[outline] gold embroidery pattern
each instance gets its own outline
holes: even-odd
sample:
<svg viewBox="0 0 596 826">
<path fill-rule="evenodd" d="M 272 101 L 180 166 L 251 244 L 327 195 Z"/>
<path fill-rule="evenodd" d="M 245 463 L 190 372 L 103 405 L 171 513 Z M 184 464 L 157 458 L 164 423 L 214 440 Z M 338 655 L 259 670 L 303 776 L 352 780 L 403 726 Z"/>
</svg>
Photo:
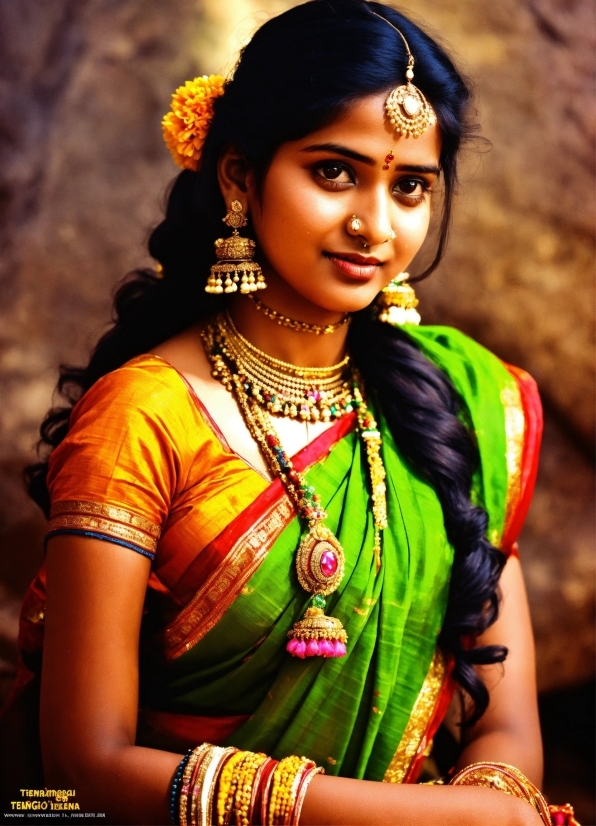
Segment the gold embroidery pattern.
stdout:
<svg viewBox="0 0 596 826">
<path fill-rule="evenodd" d="M 48 533 L 58 530 L 81 530 L 97 532 L 113 538 L 128 542 L 154 554 L 157 546 L 157 540 L 132 527 L 92 516 L 64 514 L 60 516 L 52 517 L 49 522 Z"/>
<path fill-rule="evenodd" d="M 520 391 L 514 379 L 512 384 L 501 391 L 501 400 L 504 406 L 506 441 L 506 458 L 508 478 L 504 526 L 506 527 L 509 523 L 521 496 L 521 475 L 525 430 L 525 419 Z"/>
<path fill-rule="evenodd" d="M 93 515 L 134 527 L 158 539 L 161 532 L 160 526 L 139 515 L 133 513 L 121 508 L 97 502 L 91 502 L 72 500 L 64 500 L 52 504 L 50 518 L 64 514 L 72 515 L 77 514 Z"/>
<path fill-rule="evenodd" d="M 437 648 L 426 677 L 413 708 L 400 742 L 391 762 L 384 775 L 383 782 L 402 783 L 414 758 L 420 751 L 424 751 L 428 745 L 426 733 L 442 687 L 446 671 L 445 657 Z"/>
<path fill-rule="evenodd" d="M 188 604 L 164 631 L 164 652 L 167 659 L 175 659 L 196 645 L 219 621 L 234 600 L 242 591 L 246 583 L 257 569 L 282 531 L 296 514 L 289 498 L 285 497 L 270 509 L 260 520 L 239 538 L 222 563 L 208 578 Z"/>
</svg>

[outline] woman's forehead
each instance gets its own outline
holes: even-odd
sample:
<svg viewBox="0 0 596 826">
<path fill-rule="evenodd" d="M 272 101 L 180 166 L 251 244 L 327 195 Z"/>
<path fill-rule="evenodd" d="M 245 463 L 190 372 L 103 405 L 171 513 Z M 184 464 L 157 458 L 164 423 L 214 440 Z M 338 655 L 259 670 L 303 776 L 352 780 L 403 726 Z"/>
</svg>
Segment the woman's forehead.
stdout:
<svg viewBox="0 0 596 826">
<path fill-rule="evenodd" d="M 330 123 L 301 139 L 290 144 L 294 151 L 310 151 L 312 147 L 329 145 L 342 146 L 377 162 L 382 162 L 388 152 L 392 151 L 400 163 L 411 165 L 438 165 L 441 149 L 441 133 L 438 125 L 429 126 L 424 133 L 417 138 L 401 136 L 396 132 L 385 111 L 385 102 L 388 94 L 384 92 L 362 98 L 351 103 L 349 107 Z"/>
</svg>

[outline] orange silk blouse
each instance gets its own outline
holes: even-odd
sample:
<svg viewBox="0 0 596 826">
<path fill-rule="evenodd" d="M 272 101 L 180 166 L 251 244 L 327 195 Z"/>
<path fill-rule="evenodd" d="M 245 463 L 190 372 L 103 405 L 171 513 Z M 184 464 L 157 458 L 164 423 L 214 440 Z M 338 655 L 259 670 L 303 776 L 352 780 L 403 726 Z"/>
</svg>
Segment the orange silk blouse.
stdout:
<svg viewBox="0 0 596 826">
<path fill-rule="evenodd" d="M 171 365 L 155 355 L 142 355 L 98 380 L 72 410 L 68 435 L 50 456 L 48 486 L 52 503 L 48 537 L 68 532 L 111 541 L 145 555 L 153 561 L 150 586 L 159 591 L 172 592 L 198 554 L 269 485 L 268 481 L 229 448 L 224 438 L 186 381 Z"/>
</svg>

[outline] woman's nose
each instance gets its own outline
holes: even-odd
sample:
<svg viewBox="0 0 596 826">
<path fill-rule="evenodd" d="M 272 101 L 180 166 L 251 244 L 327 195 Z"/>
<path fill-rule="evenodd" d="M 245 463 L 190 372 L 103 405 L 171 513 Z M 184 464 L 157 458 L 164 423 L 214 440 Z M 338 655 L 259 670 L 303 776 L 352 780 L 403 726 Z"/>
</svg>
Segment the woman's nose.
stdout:
<svg viewBox="0 0 596 826">
<path fill-rule="evenodd" d="M 349 217 L 346 224 L 348 235 L 359 239 L 365 248 L 377 246 L 392 241 L 395 237 L 395 232 L 391 226 L 390 211 L 390 206 L 386 201 L 386 197 L 375 197 L 373 203 L 362 204 L 360 210 Z"/>
</svg>

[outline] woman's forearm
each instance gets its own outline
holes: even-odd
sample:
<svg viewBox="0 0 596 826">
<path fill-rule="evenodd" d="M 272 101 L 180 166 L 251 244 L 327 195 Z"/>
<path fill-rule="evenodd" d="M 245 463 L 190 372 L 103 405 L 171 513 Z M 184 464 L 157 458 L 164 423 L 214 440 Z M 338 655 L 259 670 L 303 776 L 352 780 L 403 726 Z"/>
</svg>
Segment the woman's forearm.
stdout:
<svg viewBox="0 0 596 826">
<path fill-rule="evenodd" d="M 404 826 L 541 826 L 540 818 L 527 803 L 497 791 L 476 787 L 455 787 L 393 784 L 323 776 L 316 776 L 309 787 L 300 819 L 301 826 L 381 826 L 385 824 Z M 48 779 L 49 785 L 74 787 L 82 811 L 105 812 L 107 823 L 165 824 L 169 823 L 169 793 L 171 781 L 181 756 L 152 749 L 131 746 L 116 750 L 93 762 L 93 771 L 88 771 L 81 762 L 77 767 L 51 769 Z"/>
<path fill-rule="evenodd" d="M 343 778 L 318 776 L 314 778 L 307 792 L 300 822 L 301 826 L 435 826 L 540 826 L 542 822 L 539 816 L 528 803 L 495 790 L 477 787 L 461 787 L 389 784 Z"/>
<path fill-rule="evenodd" d="M 44 763 L 47 787 L 74 789 L 81 811 L 104 813 L 109 824 L 166 824 L 170 822 L 169 805 L 169 795 L 173 776 L 182 757 L 173 753 L 135 746 L 127 746 L 108 750 L 101 755 L 69 760 L 49 760 Z"/>
</svg>

